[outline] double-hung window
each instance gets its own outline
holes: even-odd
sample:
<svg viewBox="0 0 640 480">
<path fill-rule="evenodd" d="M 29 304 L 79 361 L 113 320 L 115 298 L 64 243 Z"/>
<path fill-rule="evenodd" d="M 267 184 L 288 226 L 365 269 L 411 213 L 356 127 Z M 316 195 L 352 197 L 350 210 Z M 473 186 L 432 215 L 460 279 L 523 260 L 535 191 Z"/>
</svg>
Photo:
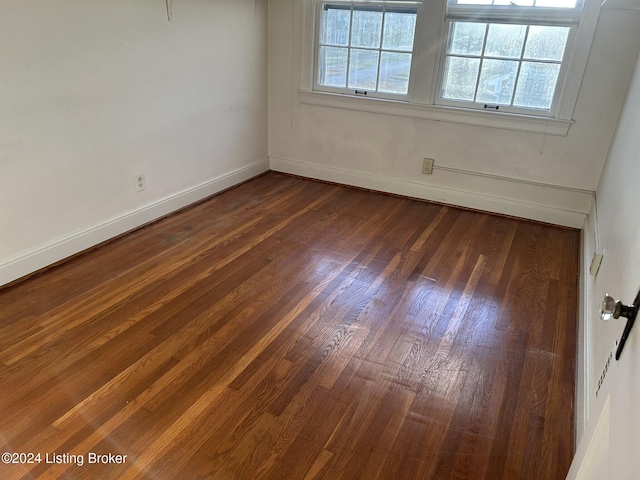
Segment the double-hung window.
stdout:
<svg viewBox="0 0 640 480">
<path fill-rule="evenodd" d="M 567 69 L 568 58 L 576 27 L 580 18 L 581 6 L 576 0 L 457 0 L 448 0 L 445 27 L 445 46 L 440 67 L 437 104 L 499 110 L 540 115 L 553 115 Z"/>
<path fill-rule="evenodd" d="M 407 96 L 409 87 L 414 45 L 417 11 L 416 5 L 410 3 L 403 6 L 397 2 L 370 2 L 366 3 L 350 2 L 322 3 L 317 42 L 317 57 L 316 90 L 383 97 L 388 96 Z"/>
<path fill-rule="evenodd" d="M 450 120 L 455 115 L 464 115 L 474 123 L 482 123 L 481 115 L 512 114 L 522 118 L 559 120 L 568 127 L 584 67 L 595 24 L 592 20 L 590 30 L 580 38 L 584 46 L 578 56 L 578 35 L 584 20 L 585 0 L 431 0 L 427 2 L 391 0 L 310 0 L 315 7 L 312 90 L 356 97 L 375 97 L 411 105 L 410 115 L 438 119 L 439 112 Z M 414 107 L 425 107 L 423 115 Z"/>
</svg>

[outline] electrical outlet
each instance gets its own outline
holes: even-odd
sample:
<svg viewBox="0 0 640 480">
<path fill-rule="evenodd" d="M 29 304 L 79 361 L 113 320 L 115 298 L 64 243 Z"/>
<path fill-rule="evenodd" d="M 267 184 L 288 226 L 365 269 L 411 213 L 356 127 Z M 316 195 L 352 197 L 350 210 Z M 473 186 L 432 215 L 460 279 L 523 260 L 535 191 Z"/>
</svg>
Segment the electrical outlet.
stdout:
<svg viewBox="0 0 640 480">
<path fill-rule="evenodd" d="M 604 251 L 601 249 L 596 249 L 596 251 L 594 252 L 590 266 L 590 275 L 595 276 L 596 276 L 600 268 L 604 255 Z"/>
<path fill-rule="evenodd" d="M 433 172 L 434 159 L 428 158 L 424 158 L 423 163 L 422 173 L 425 174 L 432 174 Z"/>
<path fill-rule="evenodd" d="M 135 175 L 135 179 L 136 191 L 139 192 L 145 190 L 146 187 L 145 176 L 143 173 Z"/>
</svg>

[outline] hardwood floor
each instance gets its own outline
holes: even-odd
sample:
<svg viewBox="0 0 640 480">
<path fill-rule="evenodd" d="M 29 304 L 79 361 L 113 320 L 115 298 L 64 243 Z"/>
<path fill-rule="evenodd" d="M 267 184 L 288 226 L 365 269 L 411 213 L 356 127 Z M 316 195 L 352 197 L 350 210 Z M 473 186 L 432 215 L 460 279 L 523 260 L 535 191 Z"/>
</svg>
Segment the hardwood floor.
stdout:
<svg viewBox="0 0 640 480">
<path fill-rule="evenodd" d="M 579 232 L 336 186 L 270 173 L 0 293 L 0 452 L 41 454 L 39 464 L 0 464 L 0 478 L 152 479 L 489 479 L 565 479 L 573 454 Z M 89 463 L 89 452 L 113 455 L 108 463 Z"/>
</svg>

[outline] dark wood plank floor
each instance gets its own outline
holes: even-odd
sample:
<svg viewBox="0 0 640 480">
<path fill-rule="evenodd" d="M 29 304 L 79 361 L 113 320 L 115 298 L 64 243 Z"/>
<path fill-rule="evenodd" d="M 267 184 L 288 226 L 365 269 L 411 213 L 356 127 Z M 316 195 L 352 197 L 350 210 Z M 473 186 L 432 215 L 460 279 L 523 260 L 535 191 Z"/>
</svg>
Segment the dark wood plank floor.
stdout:
<svg viewBox="0 0 640 480">
<path fill-rule="evenodd" d="M 579 232 L 336 186 L 270 173 L 0 293 L 0 452 L 41 454 L 39 464 L 0 464 L 0 478 L 295 479 L 564 479 L 572 458 L 574 431 L 574 376 Z M 89 453 L 112 454 L 111 463 L 89 463 Z"/>
</svg>

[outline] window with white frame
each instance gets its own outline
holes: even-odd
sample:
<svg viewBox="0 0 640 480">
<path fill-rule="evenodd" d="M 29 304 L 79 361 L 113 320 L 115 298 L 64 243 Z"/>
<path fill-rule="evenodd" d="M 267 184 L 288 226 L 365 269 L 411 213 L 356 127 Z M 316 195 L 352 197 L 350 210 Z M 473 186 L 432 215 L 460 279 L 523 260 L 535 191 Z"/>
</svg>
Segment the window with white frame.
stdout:
<svg viewBox="0 0 640 480">
<path fill-rule="evenodd" d="M 457 112 L 469 111 L 513 114 L 539 118 L 570 118 L 572 107 L 565 105 L 560 115 L 565 90 L 571 78 L 574 105 L 580 79 L 586 59 L 572 71 L 571 60 L 575 51 L 577 34 L 583 20 L 584 0 L 434 0 L 429 2 L 390 0 L 313 0 L 315 7 L 314 73 L 312 90 L 356 96 L 379 97 L 432 108 L 455 108 Z"/>
<path fill-rule="evenodd" d="M 413 51 L 417 12 L 416 6 L 394 6 L 383 2 L 357 3 L 323 3 L 318 27 L 316 89 L 321 90 L 375 96 L 399 95 L 403 96 L 408 93 Z"/>
<path fill-rule="evenodd" d="M 446 40 L 440 70 L 437 104 L 512 111 L 519 113 L 532 113 L 538 115 L 553 115 L 564 76 L 569 51 L 567 46 L 578 23 L 581 5 L 574 0 L 455 0 L 448 0 L 445 33 Z"/>
</svg>

